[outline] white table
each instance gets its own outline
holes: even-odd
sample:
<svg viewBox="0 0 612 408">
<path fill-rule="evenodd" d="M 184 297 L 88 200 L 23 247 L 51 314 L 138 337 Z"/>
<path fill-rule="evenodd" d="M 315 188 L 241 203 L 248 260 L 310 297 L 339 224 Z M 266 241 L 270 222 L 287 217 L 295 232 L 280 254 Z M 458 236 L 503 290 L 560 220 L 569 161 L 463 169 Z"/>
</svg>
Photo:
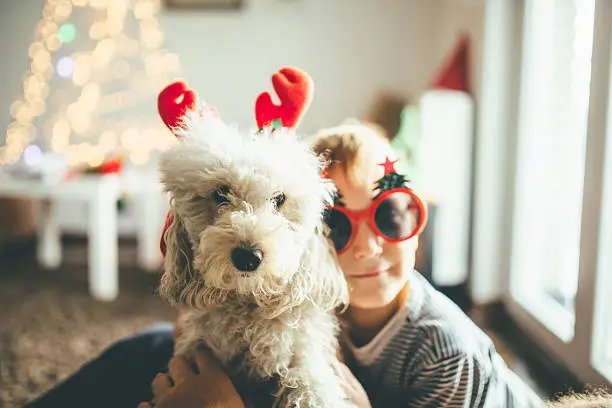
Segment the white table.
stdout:
<svg viewBox="0 0 612 408">
<path fill-rule="evenodd" d="M 38 238 L 37 257 L 40 264 L 47 268 L 58 268 L 62 261 L 61 233 L 52 206 L 56 199 L 68 199 L 85 200 L 88 204 L 87 236 L 88 240 L 88 278 L 90 294 L 96 299 L 102 301 L 111 301 L 117 298 L 119 290 L 118 283 L 118 233 L 117 224 L 118 216 L 117 203 L 120 193 L 120 178 L 116 175 L 83 175 L 69 181 L 53 183 L 11 177 L 0 171 L 0 197 L 26 197 L 38 200 Z M 158 218 L 159 212 L 154 194 L 151 190 L 151 184 L 144 182 L 136 193 L 139 219 L 137 235 L 138 243 L 138 263 L 146 269 L 154 270 L 158 268 L 160 259 L 158 240 L 162 222 Z"/>
</svg>

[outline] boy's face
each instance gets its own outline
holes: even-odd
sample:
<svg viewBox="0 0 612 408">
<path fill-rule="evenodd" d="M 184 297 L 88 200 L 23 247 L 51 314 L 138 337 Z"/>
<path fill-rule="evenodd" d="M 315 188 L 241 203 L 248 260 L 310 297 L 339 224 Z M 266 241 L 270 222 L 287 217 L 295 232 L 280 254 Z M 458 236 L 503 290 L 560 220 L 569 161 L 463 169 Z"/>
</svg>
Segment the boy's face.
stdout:
<svg viewBox="0 0 612 408">
<path fill-rule="evenodd" d="M 350 246 L 338 256 L 339 263 L 347 280 L 350 292 L 350 304 L 355 307 L 364 308 L 377 308 L 390 304 L 407 284 L 409 274 L 414 267 L 416 250 L 418 245 L 418 236 L 399 243 L 391 243 L 376 234 L 364 220 L 357 225 L 354 239 Z M 386 156 L 395 157 L 390 148 L 374 150 L 368 148 L 362 150 L 353 168 L 348 170 L 351 174 L 351 183 L 347 182 L 347 176 L 341 168 L 334 169 L 329 174 L 342 196 L 342 201 L 349 210 L 359 211 L 369 207 L 375 194 L 373 190 L 376 182 L 384 175 L 384 168 L 377 164 L 385 162 Z"/>
</svg>

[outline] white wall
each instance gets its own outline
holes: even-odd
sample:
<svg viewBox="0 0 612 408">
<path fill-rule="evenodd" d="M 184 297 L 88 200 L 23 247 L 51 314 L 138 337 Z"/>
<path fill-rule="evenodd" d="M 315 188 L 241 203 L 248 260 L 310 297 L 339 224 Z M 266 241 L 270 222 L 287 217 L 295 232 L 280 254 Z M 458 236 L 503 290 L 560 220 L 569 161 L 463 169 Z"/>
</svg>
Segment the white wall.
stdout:
<svg viewBox="0 0 612 408">
<path fill-rule="evenodd" d="M 316 80 L 315 100 L 303 124 L 303 131 L 309 131 L 338 122 L 349 116 L 359 115 L 367 108 L 373 94 L 380 89 L 390 89 L 417 97 L 428 83 L 435 69 L 452 45 L 458 30 L 468 29 L 475 35 L 476 59 L 478 58 L 483 10 L 482 0 L 247 0 L 246 9 L 236 12 L 205 12 L 163 11 L 159 18 L 166 35 L 165 47 L 180 56 L 185 78 L 226 116 L 242 125 L 253 126 L 253 105 L 256 95 L 268 86 L 271 73 L 284 64 L 292 64 L 305 68 Z M 21 76 L 29 64 L 27 49 L 44 4 L 44 0 L 1 0 L 0 5 L 0 51 L 3 62 L 0 66 L 0 130 L 9 123 L 8 106 L 21 91 Z"/>
<path fill-rule="evenodd" d="M 296 65 L 308 71 L 315 80 L 315 99 L 300 129 L 307 132 L 338 123 L 348 117 L 359 116 L 367 110 L 374 94 L 381 89 L 393 90 L 416 98 L 428 84 L 435 70 L 451 47 L 459 29 L 467 28 L 476 34 L 475 45 L 479 48 L 484 0 L 246 0 L 246 9 L 236 12 L 208 12 L 162 11 L 160 20 L 166 36 L 164 47 L 180 56 L 184 77 L 206 100 L 215 105 L 226 119 L 247 126 L 254 126 L 253 107 L 257 93 L 270 88 L 269 76 L 284 64 Z M 0 118 L 0 129 L 4 129 L 9 122 L 8 108 L 21 91 L 21 77 L 29 64 L 27 49 L 44 4 L 44 0 L 0 0 Z M 0 141 L 5 138 L 2 131 Z"/>
<path fill-rule="evenodd" d="M 366 107 L 374 93 L 382 87 L 410 93 L 417 92 L 424 84 L 432 64 L 428 44 L 421 39 L 430 37 L 434 32 L 430 23 L 435 9 L 429 0 L 292 0 L 259 0 L 240 13 L 201 13 L 189 15 L 182 13 L 167 13 L 161 18 L 169 37 L 165 46 L 180 55 L 187 79 L 222 112 L 247 125 L 253 125 L 253 106 L 256 95 L 269 85 L 269 75 L 286 63 L 302 67 L 315 78 L 315 99 L 303 125 L 303 130 L 309 131 L 341 121 L 348 116 L 358 115 Z"/>
<path fill-rule="evenodd" d="M 159 18 L 166 35 L 165 48 L 179 55 L 185 78 L 228 118 L 242 125 L 253 126 L 253 105 L 256 95 L 269 85 L 269 76 L 283 64 L 292 64 L 305 68 L 316 80 L 315 100 L 303 124 L 304 132 L 341 121 L 346 117 L 358 115 L 366 109 L 371 97 L 378 89 L 387 88 L 414 95 L 422 90 L 435 66 L 433 48 L 438 0 L 249 0 L 244 10 L 236 12 L 205 12 L 163 11 Z M 1 0 L 0 5 L 0 51 L 4 61 L 0 66 L 0 128 L 4 129 L 9 120 L 8 106 L 21 91 L 21 76 L 29 64 L 27 49 L 44 4 L 44 0 Z"/>
</svg>

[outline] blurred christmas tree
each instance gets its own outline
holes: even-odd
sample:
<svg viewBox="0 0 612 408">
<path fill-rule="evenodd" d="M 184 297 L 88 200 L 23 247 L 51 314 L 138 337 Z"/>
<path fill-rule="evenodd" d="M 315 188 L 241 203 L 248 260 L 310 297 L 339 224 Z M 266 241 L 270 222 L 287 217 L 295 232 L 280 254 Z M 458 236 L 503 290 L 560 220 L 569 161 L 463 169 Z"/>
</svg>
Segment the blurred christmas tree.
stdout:
<svg viewBox="0 0 612 408">
<path fill-rule="evenodd" d="M 180 72 L 178 56 L 161 49 L 164 37 L 156 17 L 161 7 L 160 0 L 46 0 L 42 18 L 36 26 L 35 39 L 29 48 L 30 68 L 23 76 L 23 95 L 11 105 L 12 121 L 6 131 L 5 145 L 0 147 L 0 164 L 18 161 L 28 146 L 65 155 L 71 166 L 99 166 L 108 156 L 123 155 L 127 161 L 137 165 L 146 163 L 152 153 L 166 148 L 173 138 L 158 118 L 155 108 L 156 94 Z"/>
</svg>

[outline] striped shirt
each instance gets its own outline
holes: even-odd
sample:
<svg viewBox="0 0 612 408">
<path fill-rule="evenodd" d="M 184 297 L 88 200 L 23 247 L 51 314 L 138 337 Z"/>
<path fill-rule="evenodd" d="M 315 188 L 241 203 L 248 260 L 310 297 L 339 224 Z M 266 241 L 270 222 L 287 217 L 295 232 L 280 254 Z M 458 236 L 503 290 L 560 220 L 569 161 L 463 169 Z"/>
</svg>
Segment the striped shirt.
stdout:
<svg viewBox="0 0 612 408">
<path fill-rule="evenodd" d="M 491 339 L 481 330 L 450 300 L 431 286 L 416 270 L 410 277 L 410 292 L 406 304 L 371 342 L 362 347 L 356 347 L 345 333 L 342 337 L 343 346 L 347 352 L 347 363 L 366 391 L 374 408 L 427 407 L 483 407 L 490 408 L 517 407 L 522 408 L 543 407 L 543 403 L 529 387 L 510 370 L 495 349 Z"/>
</svg>

